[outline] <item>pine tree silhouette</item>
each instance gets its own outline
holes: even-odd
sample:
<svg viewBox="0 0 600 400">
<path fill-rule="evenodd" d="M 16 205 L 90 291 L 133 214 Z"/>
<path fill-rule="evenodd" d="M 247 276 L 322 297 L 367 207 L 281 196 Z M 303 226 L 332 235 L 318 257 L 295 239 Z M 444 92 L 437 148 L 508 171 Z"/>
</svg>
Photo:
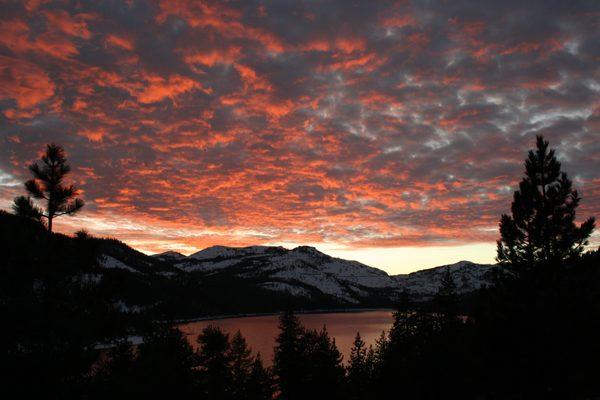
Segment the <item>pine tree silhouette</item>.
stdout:
<svg viewBox="0 0 600 400">
<path fill-rule="evenodd" d="M 253 360 L 250 349 L 248 348 L 247 343 L 239 330 L 238 330 L 232 339 L 228 357 L 231 361 L 231 378 L 232 394 L 234 398 L 242 400 L 246 398 L 247 394 L 247 388 L 253 365 Z"/>
<path fill-rule="evenodd" d="M 35 205 L 32 200 L 30 196 L 19 196 L 14 199 L 13 210 L 14 214 L 18 216 L 26 219 L 30 219 L 36 221 L 42 222 L 43 212 L 40 208 Z"/>
<path fill-rule="evenodd" d="M 133 367 L 132 379 L 137 383 L 136 392 L 139 398 L 181 397 L 182 398 L 190 396 L 194 391 L 196 376 L 195 368 L 197 363 L 196 356 L 191 346 L 181 331 L 165 323 L 156 326 L 144 336 L 143 343 L 139 345 L 137 358 Z"/>
<path fill-rule="evenodd" d="M 247 384 L 245 397 L 249 400 L 272 400 L 274 393 L 274 381 L 270 370 L 264 367 L 260 353 L 258 353 L 252 363 L 250 374 Z"/>
<path fill-rule="evenodd" d="M 291 310 L 287 310 L 280 315 L 279 324 L 280 333 L 276 339 L 273 368 L 277 378 L 278 388 L 281 394 L 281 399 L 292 399 L 301 398 L 300 394 L 303 388 L 302 376 L 303 364 L 302 354 L 303 348 L 301 342 L 304 330 L 298 319 Z"/>
<path fill-rule="evenodd" d="M 33 179 L 28 180 L 25 184 L 25 188 L 35 199 L 44 200 L 45 204 L 45 210 L 42 216 L 47 219 L 47 223 L 48 231 L 52 231 L 54 218 L 64 215 L 71 215 L 79 211 L 84 205 L 83 199 L 77 198 L 77 189 L 72 185 L 65 185 L 64 180 L 72 168 L 67 164 L 64 149 L 56 144 L 48 144 L 45 153 L 41 159 L 41 164 L 37 163 L 30 164 L 29 169 L 33 175 Z M 15 201 L 15 206 L 24 211 L 26 206 L 22 199 L 17 203 L 18 197 Z"/>
<path fill-rule="evenodd" d="M 446 267 L 442 276 L 441 283 L 434 300 L 440 312 L 442 312 L 445 316 L 450 317 L 455 316 L 458 300 L 457 287 L 449 267 Z"/>
<path fill-rule="evenodd" d="M 304 398 L 313 397 L 317 397 L 325 399 L 332 399 L 341 398 L 343 393 L 341 389 L 344 385 L 345 371 L 342 364 L 343 357 L 337 348 L 334 338 L 331 338 L 325 326 L 320 331 L 310 330 L 305 332 L 303 340 L 304 346 L 304 360 L 308 367 L 306 378 L 307 387 L 310 389 Z M 303 392 L 307 393 L 306 386 Z"/>
<path fill-rule="evenodd" d="M 135 357 L 132 345 L 125 338 L 117 342 L 115 347 L 109 350 L 106 358 L 99 363 L 93 374 L 93 381 L 95 385 L 92 390 L 93 394 L 92 398 L 109 398 L 119 396 L 130 398 L 135 392 L 137 382 L 132 382 L 132 374 Z"/>
<path fill-rule="evenodd" d="M 518 269 L 531 268 L 545 262 L 555 263 L 581 254 L 594 227 L 594 218 L 590 218 L 579 226 L 575 225 L 576 210 L 580 200 L 577 191 L 572 188 L 572 183 L 561 169 L 561 164 L 556 158 L 554 150 L 548 150 L 548 142 L 538 135 L 536 142 L 536 151 L 530 150 L 525 165 L 525 176 L 519 184 L 519 189 L 515 192 L 511 209 L 512 215 L 502 215 L 500 222 L 501 239 L 497 242 L 497 259 L 501 264 Z"/>
<path fill-rule="evenodd" d="M 347 376 L 350 398 L 355 399 L 366 399 L 368 396 L 368 390 L 367 386 L 370 378 L 370 365 L 369 352 L 359 333 L 357 332 L 350 354 L 349 363 L 347 370 Z"/>
<path fill-rule="evenodd" d="M 213 399 L 226 399 L 233 398 L 232 393 L 232 375 L 230 365 L 232 360 L 231 356 L 231 344 L 229 340 L 229 335 L 223 332 L 220 328 L 210 325 L 209 324 L 201 333 L 198 337 L 197 341 L 200 346 L 198 353 L 198 357 L 202 380 L 203 392 L 206 398 Z"/>
</svg>

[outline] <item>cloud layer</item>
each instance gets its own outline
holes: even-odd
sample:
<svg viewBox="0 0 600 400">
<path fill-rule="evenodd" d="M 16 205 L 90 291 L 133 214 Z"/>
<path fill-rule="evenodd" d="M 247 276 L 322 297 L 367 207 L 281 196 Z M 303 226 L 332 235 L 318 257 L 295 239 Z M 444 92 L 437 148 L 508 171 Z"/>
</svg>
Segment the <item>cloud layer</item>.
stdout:
<svg viewBox="0 0 600 400">
<path fill-rule="evenodd" d="M 327 243 L 349 248 L 442 245 L 495 241 L 499 215 L 509 209 L 512 193 L 523 172 L 522 161 L 536 134 L 545 134 L 583 195 L 582 216 L 600 215 L 600 7 L 593 1 L 378 2 L 364 1 L 282 2 L 116 1 L 35 1 L 1 2 L 0 41 L 0 196 L 5 205 L 21 188 L 14 183 L 26 179 L 26 167 L 51 140 L 65 146 L 74 169 L 72 177 L 82 189 L 88 207 L 74 225 L 84 224 L 95 233 L 113 235 L 150 252 L 172 247 L 188 251 L 211 244 L 298 243 Z"/>
</svg>

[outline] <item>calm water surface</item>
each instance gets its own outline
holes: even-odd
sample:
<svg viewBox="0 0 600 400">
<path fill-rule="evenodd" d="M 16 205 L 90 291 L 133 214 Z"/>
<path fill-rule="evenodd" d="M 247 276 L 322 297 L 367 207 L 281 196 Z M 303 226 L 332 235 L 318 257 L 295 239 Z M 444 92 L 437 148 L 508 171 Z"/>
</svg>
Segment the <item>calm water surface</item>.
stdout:
<svg viewBox="0 0 600 400">
<path fill-rule="evenodd" d="M 297 316 L 306 328 L 319 330 L 325 325 L 330 335 L 335 338 L 337 347 L 344 356 L 345 362 L 348 358 L 356 332 L 360 332 L 362 338 L 367 344 L 373 344 L 383 330 L 389 330 L 392 324 L 392 311 L 364 311 L 360 312 L 303 314 Z M 278 314 L 269 316 L 241 317 L 212 320 L 206 320 L 182 324 L 178 326 L 196 348 L 196 339 L 204 327 L 214 324 L 232 335 L 239 329 L 254 353 L 260 352 L 265 364 L 271 365 L 273 354 L 273 348 L 275 344 L 275 338 L 278 334 Z"/>
</svg>

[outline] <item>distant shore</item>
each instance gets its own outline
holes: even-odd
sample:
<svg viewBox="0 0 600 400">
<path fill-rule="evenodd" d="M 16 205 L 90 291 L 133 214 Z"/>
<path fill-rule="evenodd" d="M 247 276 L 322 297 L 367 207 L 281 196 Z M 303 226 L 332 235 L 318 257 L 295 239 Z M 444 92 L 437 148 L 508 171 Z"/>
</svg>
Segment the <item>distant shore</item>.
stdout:
<svg viewBox="0 0 600 400">
<path fill-rule="evenodd" d="M 219 320 L 244 318 L 266 316 L 272 316 L 279 315 L 282 312 L 248 313 L 208 316 L 186 319 L 182 319 L 166 321 L 157 321 L 160 322 L 171 322 L 179 326 L 195 322 Z M 356 313 L 380 311 L 394 311 L 394 308 L 344 308 L 340 309 L 325 309 L 303 310 L 294 310 L 294 313 L 298 315 L 321 314 L 352 313 Z M 143 336 L 139 335 L 130 335 L 126 338 L 132 345 L 136 346 L 143 343 Z M 107 342 L 98 343 L 93 347 L 97 350 L 105 350 L 115 347 L 115 343 L 111 341 Z"/>
<path fill-rule="evenodd" d="M 229 319 L 253 317 L 279 315 L 281 311 L 277 312 L 251 313 L 232 314 L 208 316 L 186 319 L 180 319 L 169 321 L 162 321 L 165 322 L 172 322 L 179 325 L 195 322 L 215 320 Z M 344 308 L 340 309 L 322 309 L 300 310 L 294 310 L 294 314 L 317 314 L 340 313 L 357 313 L 362 312 L 385 311 L 393 311 L 393 308 Z"/>
</svg>

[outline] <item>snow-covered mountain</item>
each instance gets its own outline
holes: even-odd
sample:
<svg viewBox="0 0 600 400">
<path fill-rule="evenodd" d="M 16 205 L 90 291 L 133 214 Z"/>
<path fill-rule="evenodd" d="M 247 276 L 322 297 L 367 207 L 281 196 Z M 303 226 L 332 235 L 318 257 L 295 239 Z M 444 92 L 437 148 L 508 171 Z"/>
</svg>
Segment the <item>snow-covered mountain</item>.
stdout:
<svg viewBox="0 0 600 400">
<path fill-rule="evenodd" d="M 235 247 L 218 246 L 213 246 L 200 251 L 189 256 L 190 259 L 199 260 L 213 260 L 219 258 L 233 258 L 247 256 L 252 256 L 266 254 L 278 253 L 286 250 L 282 247 L 262 246 Z"/>
<path fill-rule="evenodd" d="M 142 253 L 115 239 L 90 237 L 84 240 L 56 234 L 56 240 L 69 250 L 69 264 L 73 271 L 72 283 L 84 286 L 98 286 L 98 295 L 110 300 L 116 309 L 133 313 L 143 313 L 153 319 L 192 318 L 200 316 L 223 315 L 242 313 L 277 312 L 288 307 L 307 310 L 355 307 L 390 307 L 404 293 L 408 292 L 417 300 L 424 300 L 432 296 L 438 289 L 443 268 L 421 271 L 408 275 L 390 276 L 385 272 L 358 262 L 331 257 L 311 247 L 301 246 L 290 250 L 282 247 L 256 246 L 240 248 L 214 246 L 189 256 L 172 251 L 152 256 Z M 494 268 L 463 262 L 449 267 L 461 292 L 467 292 L 490 280 L 488 272 Z M 24 230 L 23 242 L 35 242 L 47 237 L 41 226 L 32 226 Z M 12 215 L 0 213 L 0 223 L 23 227 L 23 221 Z M 33 290 L 43 290 L 43 286 L 34 282 Z"/>
<path fill-rule="evenodd" d="M 153 255 L 156 258 L 163 261 L 171 262 L 184 260 L 188 257 L 178 252 L 174 251 L 167 251 L 162 253 Z"/>
<path fill-rule="evenodd" d="M 493 280 L 494 270 L 498 267 L 488 264 L 477 264 L 467 261 L 461 261 L 457 263 L 418 271 L 409 274 L 395 275 L 393 278 L 399 286 L 400 290 L 406 290 L 414 300 L 425 300 L 435 295 L 441 284 L 442 276 L 448 268 L 452 276 L 457 287 L 457 293 L 462 294 L 472 292 L 478 289 L 483 285 L 491 285 Z"/>
<path fill-rule="evenodd" d="M 302 246 L 289 250 L 282 247 L 256 246 L 239 248 L 219 246 L 213 246 L 174 262 L 173 266 L 187 272 L 199 272 L 207 274 L 228 274 L 252 280 L 258 286 L 271 291 L 282 292 L 294 296 L 312 297 L 322 295 L 333 297 L 345 303 L 356 304 L 369 297 L 389 297 L 396 290 L 397 282 L 385 272 L 354 261 L 349 261 L 329 256 L 312 247 Z"/>
<path fill-rule="evenodd" d="M 222 282 L 223 290 L 227 290 L 227 283 L 235 279 L 237 283 L 255 290 L 270 292 L 282 299 L 298 298 L 309 304 L 335 304 L 353 306 L 388 306 L 393 304 L 404 291 L 415 301 L 424 301 L 434 296 L 441 284 L 442 276 L 446 269 L 450 270 L 460 294 L 472 292 L 485 284 L 491 285 L 495 265 L 482 265 L 464 261 L 453 264 L 419 271 L 408 274 L 391 276 L 381 270 L 358 262 L 332 257 L 319 251 L 315 247 L 301 246 L 293 249 L 271 246 L 232 247 L 213 246 L 188 256 L 172 251 L 154 255 L 149 257 L 115 242 L 112 246 L 105 246 L 106 251 L 99 259 L 99 266 L 104 270 L 118 269 L 134 273 L 142 277 L 149 274 L 175 280 L 180 283 L 193 279 L 200 281 Z"/>
<path fill-rule="evenodd" d="M 414 300 L 427 300 L 437 292 L 445 269 L 450 268 L 460 294 L 474 291 L 482 285 L 491 283 L 493 266 L 476 264 L 466 261 L 403 275 L 390 276 L 385 272 L 358 262 L 331 257 L 310 246 L 302 246 L 292 249 L 286 249 L 282 247 L 264 246 L 237 247 L 213 246 L 186 257 L 172 251 L 153 256 L 167 263 L 185 273 L 231 276 L 245 279 L 251 284 L 267 290 L 291 296 L 318 299 L 324 296 L 348 305 L 392 303 L 405 290 Z"/>
</svg>

